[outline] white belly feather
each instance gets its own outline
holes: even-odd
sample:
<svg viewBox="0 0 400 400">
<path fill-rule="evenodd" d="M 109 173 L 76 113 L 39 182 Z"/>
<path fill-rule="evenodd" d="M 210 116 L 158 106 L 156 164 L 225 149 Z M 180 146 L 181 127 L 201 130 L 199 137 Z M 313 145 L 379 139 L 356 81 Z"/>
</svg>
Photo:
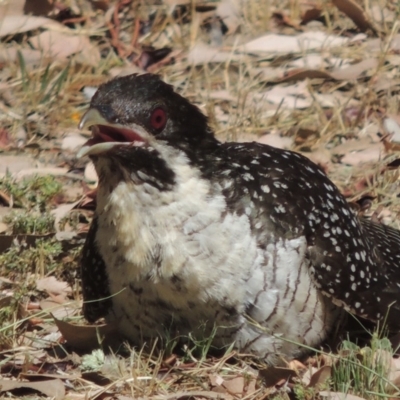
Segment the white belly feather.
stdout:
<svg viewBox="0 0 400 400">
<path fill-rule="evenodd" d="M 208 327 L 223 325 L 228 328 L 217 331 L 216 344 L 228 344 L 235 340 L 237 348 L 273 360 L 274 354 L 295 355 L 299 352 L 292 341 L 312 346 L 320 343 L 331 328 L 335 312 L 310 281 L 305 255 L 307 245 L 305 237 L 286 239 L 270 237 L 271 242 L 263 249 L 258 246 L 247 216 L 227 212 L 224 197 L 207 182 L 201 179 L 198 171 L 189 166 L 185 156 L 175 154 L 171 166 L 176 175 L 177 183 L 173 191 L 161 191 L 146 183 L 140 185 L 123 181 L 115 182 L 111 193 L 100 187 L 97 212 L 99 225 L 97 241 L 107 267 L 114 307 L 114 315 L 123 333 L 136 342 L 157 335 L 165 335 L 169 324 L 181 334 L 201 332 L 200 324 L 209 323 Z M 261 330 L 254 322 L 266 327 Z"/>
</svg>

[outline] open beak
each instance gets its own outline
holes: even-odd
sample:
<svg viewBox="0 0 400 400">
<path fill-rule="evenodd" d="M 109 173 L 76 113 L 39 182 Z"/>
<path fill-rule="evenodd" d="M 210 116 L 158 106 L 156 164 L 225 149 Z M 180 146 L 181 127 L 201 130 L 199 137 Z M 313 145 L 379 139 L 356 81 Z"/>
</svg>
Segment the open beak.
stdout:
<svg viewBox="0 0 400 400">
<path fill-rule="evenodd" d="M 77 159 L 87 155 L 97 155 L 108 151 L 117 145 L 127 145 L 132 144 L 139 147 L 145 143 L 145 138 L 135 130 L 126 128 L 122 125 L 108 122 L 100 113 L 96 108 L 90 108 L 83 116 L 78 126 L 79 130 L 91 128 L 92 136 L 77 153 Z"/>
</svg>

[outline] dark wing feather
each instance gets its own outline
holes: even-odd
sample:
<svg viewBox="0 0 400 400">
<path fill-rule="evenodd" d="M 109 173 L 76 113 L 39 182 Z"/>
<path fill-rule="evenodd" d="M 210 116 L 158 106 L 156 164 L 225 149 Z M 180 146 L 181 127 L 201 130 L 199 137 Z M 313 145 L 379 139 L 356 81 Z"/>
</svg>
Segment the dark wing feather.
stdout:
<svg viewBox="0 0 400 400">
<path fill-rule="evenodd" d="M 83 297 L 83 313 L 85 317 L 89 322 L 93 322 L 102 317 L 106 316 L 112 304 L 108 284 L 108 278 L 106 272 L 106 267 L 104 261 L 99 253 L 96 241 L 97 223 L 97 218 L 94 218 L 90 228 L 82 251 L 81 264 L 81 273 Z"/>
<path fill-rule="evenodd" d="M 376 321 L 385 319 L 390 309 L 387 320 L 391 326 L 400 326 L 400 233 L 394 229 L 364 220 L 360 220 L 336 187 L 320 169 L 308 159 L 298 154 L 255 143 L 249 144 L 231 144 L 221 145 L 226 154 L 221 158 L 225 164 L 220 167 L 221 174 L 218 178 L 224 188 L 224 179 L 235 181 L 234 185 L 226 185 L 227 189 L 223 192 L 230 207 L 238 213 L 243 212 L 252 205 L 249 215 L 260 244 L 277 242 L 280 238 L 306 237 L 308 247 L 307 256 L 310 262 L 309 270 L 311 278 L 324 295 L 329 296 L 334 303 L 344 307 L 356 315 Z M 210 172 L 207 179 L 217 179 Z"/>
</svg>

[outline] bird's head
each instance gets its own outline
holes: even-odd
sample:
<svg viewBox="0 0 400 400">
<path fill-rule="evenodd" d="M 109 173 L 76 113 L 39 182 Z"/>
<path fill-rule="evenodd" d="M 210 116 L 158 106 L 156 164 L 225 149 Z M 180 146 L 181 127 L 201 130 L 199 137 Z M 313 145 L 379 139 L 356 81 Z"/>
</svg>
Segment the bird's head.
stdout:
<svg viewBox="0 0 400 400">
<path fill-rule="evenodd" d="M 110 155 L 123 146 L 127 146 L 124 150 L 124 155 L 129 150 L 133 156 L 136 149 L 150 147 L 156 143 L 159 143 L 180 148 L 186 151 L 196 151 L 202 147 L 211 145 L 217 142 L 207 123 L 207 119 L 198 108 L 174 91 L 172 87 L 161 80 L 155 75 L 150 74 L 140 75 L 135 74 L 116 78 L 100 86 L 92 99 L 90 107 L 83 117 L 79 125 L 80 129 L 92 127 L 92 137 L 85 145 L 78 154 L 79 158 L 87 154 L 95 158 Z"/>
</svg>

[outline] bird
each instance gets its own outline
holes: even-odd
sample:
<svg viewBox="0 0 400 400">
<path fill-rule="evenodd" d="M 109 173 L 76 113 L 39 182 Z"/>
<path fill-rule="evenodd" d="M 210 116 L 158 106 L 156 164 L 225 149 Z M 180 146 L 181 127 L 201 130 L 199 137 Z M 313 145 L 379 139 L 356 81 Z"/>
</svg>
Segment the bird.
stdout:
<svg viewBox="0 0 400 400">
<path fill-rule="evenodd" d="M 81 272 L 84 316 L 90 323 L 103 318 L 135 345 L 140 346 L 157 339 L 164 343 L 174 337 L 204 339 L 209 337 L 216 348 L 234 347 L 241 353 L 253 355 L 270 364 L 299 357 L 322 344 L 346 313 L 378 323 L 399 328 L 400 314 L 400 234 L 398 230 L 358 215 L 321 168 L 301 154 L 259 143 L 222 142 L 217 139 L 204 113 L 155 74 L 134 74 L 115 78 L 99 86 L 79 124 L 80 129 L 91 128 L 92 136 L 78 152 L 77 157 L 89 156 L 98 174 L 97 204 L 81 255 Z"/>
</svg>

